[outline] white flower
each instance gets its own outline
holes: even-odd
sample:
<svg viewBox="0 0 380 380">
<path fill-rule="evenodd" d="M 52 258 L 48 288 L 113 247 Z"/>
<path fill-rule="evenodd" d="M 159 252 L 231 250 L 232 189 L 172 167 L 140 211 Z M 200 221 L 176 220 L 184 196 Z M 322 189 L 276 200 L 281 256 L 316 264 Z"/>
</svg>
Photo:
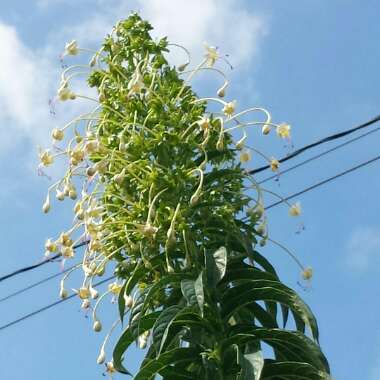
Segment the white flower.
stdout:
<svg viewBox="0 0 380 380">
<path fill-rule="evenodd" d="M 202 116 L 197 122 L 197 123 L 199 127 L 202 131 L 207 131 L 209 129 L 210 125 L 210 118 Z"/>
<path fill-rule="evenodd" d="M 310 267 L 308 267 L 304 269 L 302 273 L 302 278 L 305 280 L 310 280 L 312 278 L 313 274 L 313 269 Z"/>
<path fill-rule="evenodd" d="M 129 308 L 131 308 L 133 305 L 133 299 L 132 297 L 128 295 L 124 295 L 125 305 Z"/>
<path fill-rule="evenodd" d="M 230 116 L 235 112 L 236 104 L 236 100 L 234 100 L 234 101 L 226 103 L 222 110 L 222 111 L 226 116 Z"/>
<path fill-rule="evenodd" d="M 206 43 L 204 43 L 205 49 L 206 49 L 206 53 L 205 56 L 207 65 L 210 67 L 214 65 L 216 61 L 219 57 L 219 55 L 216 47 L 210 46 Z"/>
<path fill-rule="evenodd" d="M 283 123 L 279 125 L 278 124 L 276 131 L 278 136 L 282 138 L 289 138 L 290 136 L 290 130 L 291 128 L 289 124 Z"/>
<path fill-rule="evenodd" d="M 73 258 L 74 256 L 74 251 L 72 246 L 63 246 L 61 249 L 61 253 L 64 258 Z"/>
<path fill-rule="evenodd" d="M 65 48 L 65 55 L 77 55 L 79 51 L 77 41 L 75 40 L 69 41 L 71 42 L 66 43 Z"/>
<path fill-rule="evenodd" d="M 47 167 L 47 166 L 51 165 L 54 161 L 54 157 L 53 156 L 48 149 L 44 151 L 41 151 L 39 155 L 40 161 L 43 165 Z"/>
<path fill-rule="evenodd" d="M 49 252 L 56 252 L 57 250 L 57 244 L 53 241 L 51 240 L 53 239 L 47 239 L 45 243 L 45 249 Z"/>
<path fill-rule="evenodd" d="M 243 151 L 240 155 L 240 159 L 241 163 L 243 163 L 248 162 L 251 158 L 250 152 L 248 151 Z"/>
<path fill-rule="evenodd" d="M 301 213 L 301 206 L 300 202 L 297 202 L 289 208 L 289 214 L 292 216 L 299 216 Z"/>
<path fill-rule="evenodd" d="M 277 159 L 273 158 L 272 158 L 270 162 L 270 164 L 271 170 L 275 172 L 276 171 L 279 169 L 280 163 Z"/>
</svg>

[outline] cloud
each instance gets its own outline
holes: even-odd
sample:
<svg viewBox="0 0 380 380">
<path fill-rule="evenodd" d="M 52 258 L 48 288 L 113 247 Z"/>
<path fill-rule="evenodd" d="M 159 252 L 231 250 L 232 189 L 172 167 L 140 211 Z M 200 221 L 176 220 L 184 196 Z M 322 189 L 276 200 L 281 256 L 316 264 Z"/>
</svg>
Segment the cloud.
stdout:
<svg viewBox="0 0 380 380">
<path fill-rule="evenodd" d="M 262 39 L 268 31 L 268 18 L 261 15 L 251 13 L 244 9 L 242 1 L 226 0 L 195 0 L 191 1 L 181 0 L 154 0 L 146 1 L 140 0 L 138 2 L 143 16 L 151 22 L 155 29 L 155 35 L 167 35 L 170 41 L 181 44 L 187 48 L 199 59 L 203 52 L 203 42 L 206 41 L 210 44 L 219 46 L 222 52 L 230 54 L 233 65 L 242 65 L 252 61 L 257 54 Z"/>
<path fill-rule="evenodd" d="M 376 264 L 380 264 L 380 227 L 367 227 L 363 226 L 357 228 L 352 234 L 347 246 L 347 250 L 346 265 L 351 269 L 356 272 L 362 273 L 372 268 Z"/>
<path fill-rule="evenodd" d="M 21 42 L 14 27 L 0 23 L 0 39 L 2 42 L 2 47 L 0 51 L 0 102 L 1 106 L 0 123 L 0 136 L 2 143 L 0 149 L 3 150 L 9 147 L 18 138 L 27 136 L 37 141 L 42 137 L 41 128 L 35 128 L 37 123 L 41 124 L 46 120 L 49 115 L 48 98 L 49 100 L 49 82 L 46 78 L 46 73 L 50 71 L 49 65 L 45 58 L 29 49 Z"/>
</svg>

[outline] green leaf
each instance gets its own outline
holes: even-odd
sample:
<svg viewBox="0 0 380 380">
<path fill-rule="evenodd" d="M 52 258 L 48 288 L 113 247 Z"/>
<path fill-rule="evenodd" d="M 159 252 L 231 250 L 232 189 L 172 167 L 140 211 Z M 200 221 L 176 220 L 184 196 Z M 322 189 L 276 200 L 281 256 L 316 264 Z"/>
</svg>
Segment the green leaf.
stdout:
<svg viewBox="0 0 380 380">
<path fill-rule="evenodd" d="M 163 310 L 160 314 L 153 327 L 153 335 L 152 333 L 153 340 L 153 344 L 157 346 L 157 355 L 160 355 L 162 349 L 166 339 L 170 327 L 175 317 L 182 309 L 182 307 L 177 305 L 173 305 Z"/>
<path fill-rule="evenodd" d="M 159 373 L 164 370 L 170 366 L 175 365 L 181 363 L 191 362 L 195 362 L 199 360 L 199 351 L 194 348 L 179 348 L 163 353 L 158 358 L 147 361 L 135 376 L 134 380 L 151 380 L 153 376 Z"/>
<path fill-rule="evenodd" d="M 271 346 L 274 350 L 277 359 L 289 361 L 304 362 L 309 364 L 321 371 L 330 373 L 329 365 L 319 346 L 309 338 L 297 331 L 289 331 L 281 329 L 261 328 L 252 327 L 251 325 L 237 325 L 230 328 L 231 337 L 222 342 L 222 345 L 227 347 L 233 344 L 241 346 L 247 343 L 262 341 Z"/>
<path fill-rule="evenodd" d="M 122 363 L 124 354 L 130 345 L 134 342 L 136 338 L 132 331 L 132 326 L 128 326 L 123 333 L 116 344 L 114 348 L 113 355 L 113 361 L 115 368 L 118 372 L 126 374 L 131 375 L 129 371 L 124 367 Z M 152 328 L 160 313 L 159 312 L 155 312 L 141 318 L 140 323 L 140 327 L 142 333 Z"/>
<path fill-rule="evenodd" d="M 119 293 L 118 298 L 118 305 L 120 320 L 122 325 L 123 323 L 125 312 L 125 290 L 127 285 L 127 281 L 125 281 Z"/>
<path fill-rule="evenodd" d="M 319 334 L 316 320 L 309 308 L 293 290 L 279 282 L 264 280 L 244 280 L 244 282 L 225 291 L 222 298 L 222 316 L 228 320 L 230 316 L 240 308 L 253 302 L 260 301 L 271 301 L 286 305 L 288 307 L 292 310 L 294 316 L 301 320 L 309 326 L 315 340 L 318 341 Z"/>
<path fill-rule="evenodd" d="M 206 272 L 208 284 L 213 287 L 215 287 L 219 281 L 223 278 L 226 272 L 227 262 L 227 251 L 225 247 L 221 247 L 212 254 L 206 252 L 205 257 Z"/>
<path fill-rule="evenodd" d="M 202 271 L 195 281 L 186 279 L 181 281 L 181 290 L 183 295 L 187 301 L 189 305 L 198 305 L 202 315 L 203 315 L 204 305 L 204 300 L 203 277 L 203 273 Z"/>
<path fill-rule="evenodd" d="M 284 362 L 278 362 L 271 360 L 265 360 L 265 362 L 261 380 L 287 379 L 298 380 L 332 380 L 330 375 L 324 372 L 318 370 L 309 364 L 305 363 L 288 361 Z"/>
<path fill-rule="evenodd" d="M 258 346 L 259 345 L 254 345 L 247 353 L 243 354 L 238 349 L 238 363 L 242 369 L 237 379 L 238 380 L 260 380 L 260 379 L 264 364 L 264 360 L 262 352 Z"/>
</svg>

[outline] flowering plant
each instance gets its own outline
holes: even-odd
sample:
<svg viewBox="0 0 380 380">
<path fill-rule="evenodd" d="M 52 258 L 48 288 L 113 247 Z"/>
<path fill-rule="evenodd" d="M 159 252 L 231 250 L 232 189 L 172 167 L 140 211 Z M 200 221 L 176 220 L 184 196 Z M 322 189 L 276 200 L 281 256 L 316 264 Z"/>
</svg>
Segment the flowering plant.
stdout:
<svg viewBox="0 0 380 380">
<path fill-rule="evenodd" d="M 62 128 L 52 130 L 54 143 L 68 140 L 67 147 L 54 155 L 49 149 L 40 153 L 41 165 L 49 166 L 58 155 L 68 156 L 68 169 L 63 178 L 50 187 L 42 211 L 49 212 L 51 192 L 61 201 L 68 197 L 75 201 L 75 224 L 56 239 L 47 239 L 46 255 L 58 252 L 66 259 L 73 259 L 76 243 L 85 242 L 86 248 L 78 268 L 83 268 L 84 280 L 77 290 L 83 308 L 92 310 L 95 331 L 102 331 L 102 325 L 97 315 L 98 304 L 109 294 L 117 298 L 120 316 L 110 330 L 123 323 L 125 329 L 114 349 L 112 360 L 106 361 L 107 335 L 97 360 L 99 364 L 106 363 L 106 372 L 130 374 L 122 360 L 128 348 L 135 340 L 141 349 L 148 348 L 135 380 L 151 379 L 158 375 L 165 379 L 328 379 L 329 366 L 319 347 L 317 323 L 309 308 L 296 293 L 281 282 L 271 263 L 255 249 L 269 240 L 261 188 L 244 168 L 252 149 L 246 146 L 246 129 L 258 126 L 265 136 L 274 128 L 280 138 L 290 138 L 290 125 L 273 123 L 268 110 L 257 107 L 236 113 L 236 101 L 223 101 L 229 83 L 224 72 L 214 66 L 222 58 L 216 48 L 206 46 L 205 59 L 193 69 L 188 69 L 191 59 L 176 68 L 169 65 L 165 56 L 171 46 L 165 38 L 156 42 L 148 35 L 152 27 L 135 14 L 118 23 L 99 51 L 95 52 L 89 64 L 88 84 L 97 90 L 97 99 L 78 94 L 69 86 L 73 76 L 83 73 L 83 65 L 75 65 L 64 70 L 57 97 L 61 101 L 86 99 L 97 104 L 92 112 L 79 116 Z M 224 80 L 215 97 L 199 98 L 190 87 L 190 80 L 201 71 L 219 74 Z M 116 279 L 100 297 L 93 283 L 95 277 L 103 275 L 111 262 Z M 82 50 L 75 40 L 66 45 L 65 55 L 78 55 Z M 262 343 L 272 346 L 274 356 L 264 359 Z M 67 297 L 66 283 L 70 270 L 61 281 L 61 297 Z M 296 217 L 301 211 L 299 203 L 290 206 L 289 213 Z M 306 281 L 312 277 L 311 268 L 304 268 L 297 259 Z M 285 329 L 290 312 L 296 327 L 295 331 Z M 279 170 L 279 161 L 265 157 L 274 171 Z M 243 136 L 235 142 L 232 134 L 233 130 L 243 130 Z M 208 106 L 211 102 L 220 105 L 220 111 L 210 112 Z M 243 121 L 248 115 L 259 115 L 253 120 Z M 250 196 L 247 189 L 253 190 L 256 195 Z"/>
</svg>

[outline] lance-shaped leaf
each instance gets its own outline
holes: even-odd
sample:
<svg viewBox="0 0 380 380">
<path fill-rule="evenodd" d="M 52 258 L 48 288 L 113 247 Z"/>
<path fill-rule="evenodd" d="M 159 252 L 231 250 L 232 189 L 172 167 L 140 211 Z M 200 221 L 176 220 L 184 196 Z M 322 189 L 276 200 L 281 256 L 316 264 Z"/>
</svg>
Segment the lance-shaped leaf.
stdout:
<svg viewBox="0 0 380 380">
<path fill-rule="evenodd" d="M 207 281 L 210 286 L 215 287 L 218 283 L 224 276 L 226 272 L 227 262 L 227 251 L 225 247 L 221 247 L 212 254 L 207 252 L 205 254 L 205 259 L 206 273 Z"/>
<path fill-rule="evenodd" d="M 194 363 L 198 361 L 200 357 L 198 349 L 192 348 L 178 348 L 161 354 L 158 358 L 150 360 L 145 362 L 143 366 L 135 376 L 134 380 L 151 380 L 155 374 L 159 374 L 163 371 L 170 366 L 174 366 L 180 363 L 188 363 L 186 362 Z"/>
<path fill-rule="evenodd" d="M 116 344 L 114 348 L 113 355 L 113 361 L 115 368 L 118 372 L 130 375 L 130 372 L 124 367 L 122 363 L 124 354 L 130 345 L 135 341 L 136 337 L 132 331 L 134 326 L 128 326 L 123 333 Z M 160 313 L 159 312 L 155 312 L 141 318 L 139 325 L 140 325 L 140 331 L 144 332 L 152 328 Z"/>
<path fill-rule="evenodd" d="M 181 282 L 181 287 L 182 293 L 189 305 L 198 305 L 202 315 L 203 315 L 204 304 L 204 300 L 203 277 L 203 272 L 201 272 L 198 277 L 195 281 L 186 279 Z"/>
</svg>

